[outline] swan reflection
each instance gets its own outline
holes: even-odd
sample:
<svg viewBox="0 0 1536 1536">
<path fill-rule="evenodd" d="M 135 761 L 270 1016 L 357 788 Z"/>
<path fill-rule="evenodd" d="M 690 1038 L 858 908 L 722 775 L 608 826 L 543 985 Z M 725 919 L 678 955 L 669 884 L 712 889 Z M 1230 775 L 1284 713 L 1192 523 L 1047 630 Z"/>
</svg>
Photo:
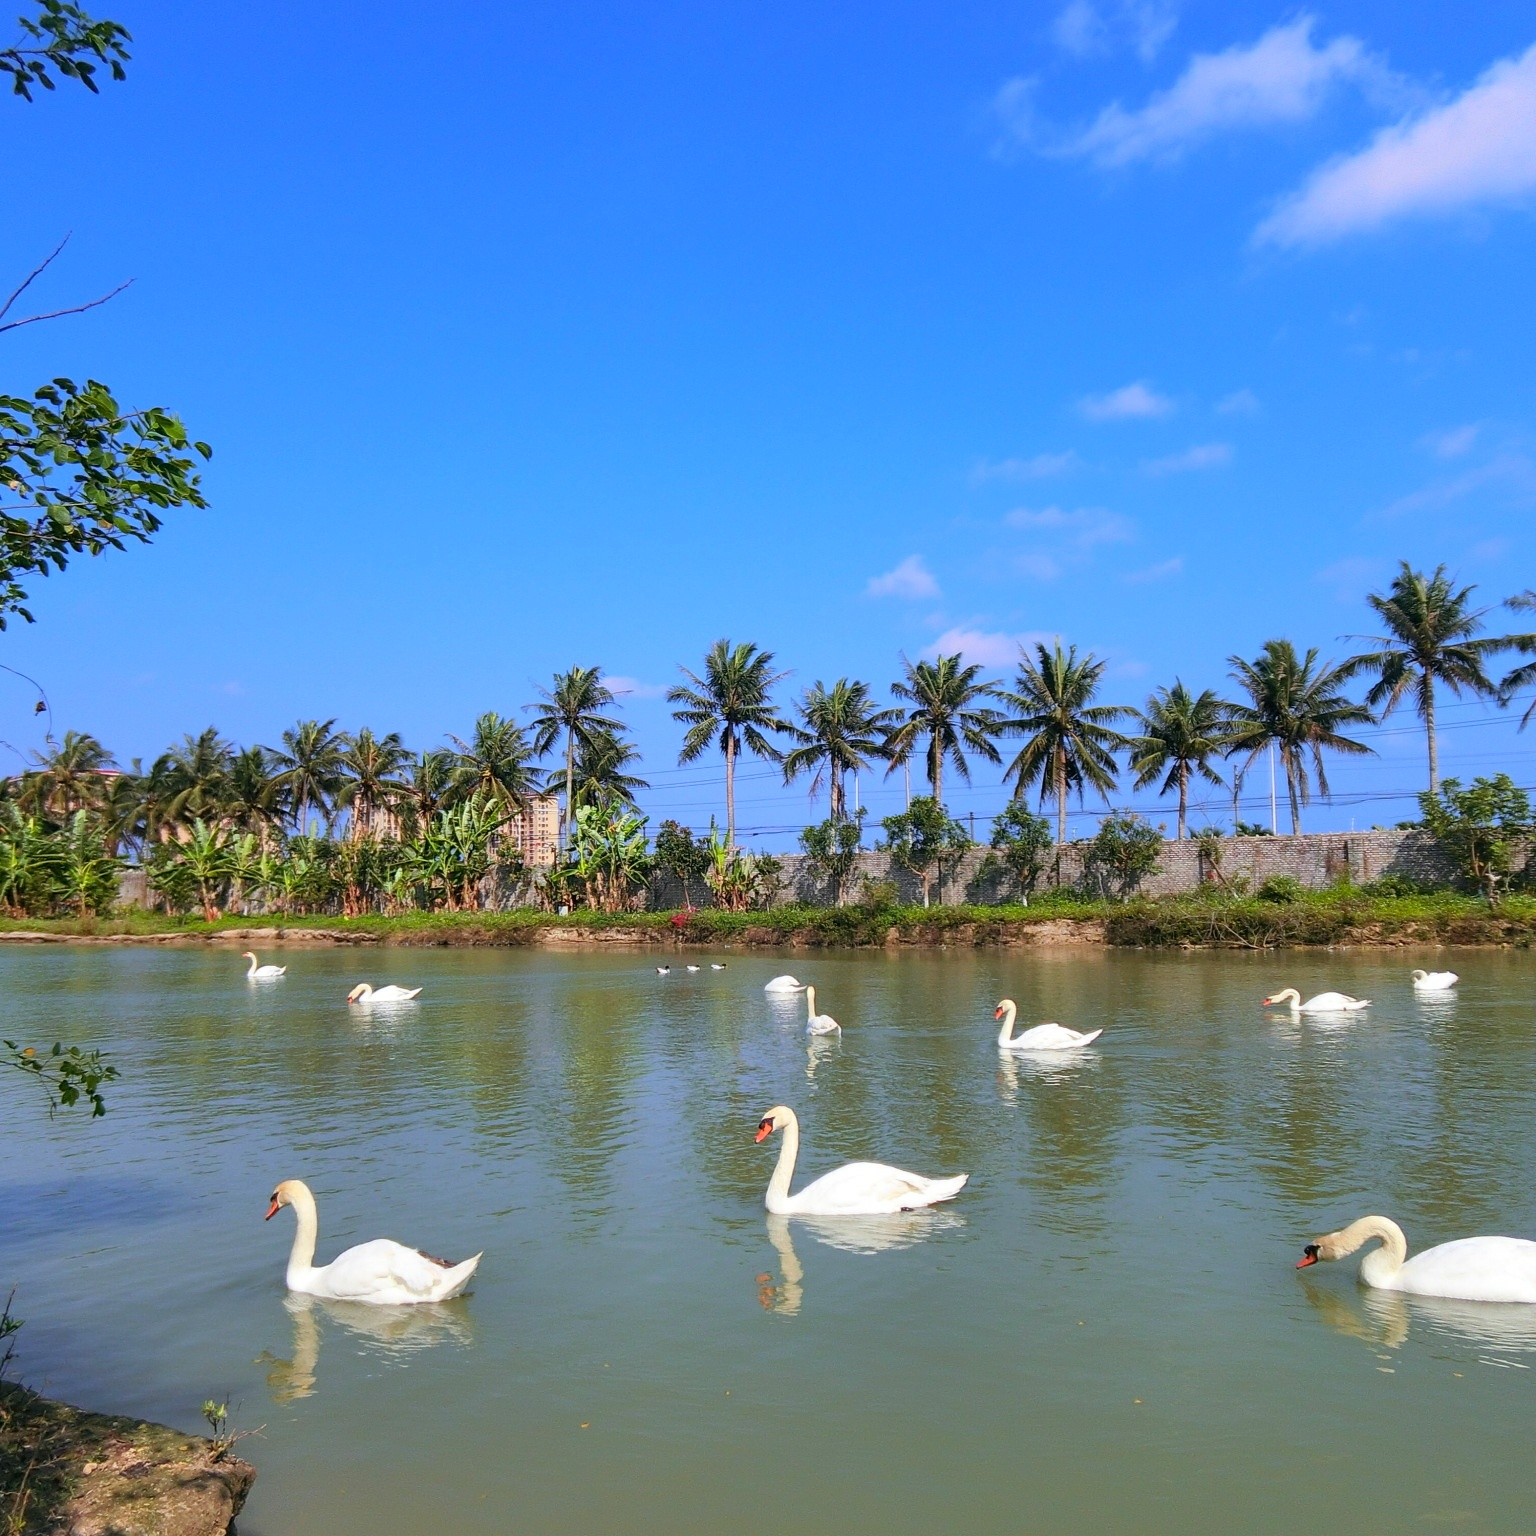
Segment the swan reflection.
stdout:
<svg viewBox="0 0 1536 1536">
<path fill-rule="evenodd" d="M 840 1047 L 840 1036 L 833 1035 L 811 1037 L 807 1047 L 807 1059 L 806 1074 L 809 1081 L 814 1081 L 817 1069 L 823 1059 L 836 1053 Z"/>
<path fill-rule="evenodd" d="M 793 1229 L 831 1248 L 863 1256 L 909 1248 L 937 1235 L 965 1227 L 965 1218 L 951 1210 L 926 1209 L 875 1216 L 787 1216 L 770 1214 L 766 1218 L 766 1233 L 777 1254 L 782 1281 L 775 1284 L 771 1275 L 758 1275 L 758 1300 L 765 1309 L 789 1316 L 799 1313 L 804 1297 L 805 1271 L 794 1246 Z"/>
<path fill-rule="evenodd" d="M 1099 1070 L 1102 1059 L 1097 1051 L 1090 1048 L 1070 1051 L 1027 1053 L 998 1053 L 998 1086 L 1004 1102 L 1015 1103 L 1021 1082 L 1067 1080 L 1079 1074 Z"/>
<path fill-rule="evenodd" d="M 474 1332 L 465 1300 L 397 1306 L 381 1306 L 326 1299 L 290 1292 L 282 1300 L 294 1323 L 291 1359 L 283 1360 L 264 1352 L 258 1363 L 268 1366 L 267 1385 L 274 1402 L 287 1403 L 315 1394 L 324 1320 L 364 1343 L 364 1353 L 401 1365 L 417 1351 L 445 1344 L 467 1347 L 474 1342 Z"/>
<path fill-rule="evenodd" d="M 1305 1285 L 1308 1300 L 1333 1330 L 1380 1347 L 1399 1349 L 1415 1331 L 1479 1348 L 1518 1353 L 1536 1353 L 1536 1306 L 1509 1303 L 1477 1302 L 1409 1295 L 1405 1293 L 1361 1287 L 1350 1294 L 1314 1283 Z"/>
</svg>

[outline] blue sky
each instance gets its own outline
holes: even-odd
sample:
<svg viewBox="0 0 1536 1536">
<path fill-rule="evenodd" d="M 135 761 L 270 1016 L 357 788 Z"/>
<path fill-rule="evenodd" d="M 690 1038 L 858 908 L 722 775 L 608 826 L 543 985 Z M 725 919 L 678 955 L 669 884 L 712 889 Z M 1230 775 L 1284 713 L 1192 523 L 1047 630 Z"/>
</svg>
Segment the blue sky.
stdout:
<svg viewBox="0 0 1536 1536">
<path fill-rule="evenodd" d="M 1057 635 L 1108 658 L 1111 699 L 1139 703 L 1154 684 L 1225 685 L 1225 658 L 1281 634 L 1341 657 L 1398 559 L 1448 564 L 1492 603 L 1535 582 L 1529 532 L 1535 490 L 1536 18 L 1518 3 L 1277 5 L 1084 0 L 1053 4 L 444 5 L 325 8 L 176 6 L 128 0 L 104 9 L 136 34 L 127 84 L 0 106 L 8 163 L 33 168 L 0 237 L 4 270 L 20 276 L 72 229 L 39 300 L 67 302 L 136 279 L 105 309 L 5 337 L 4 388 L 22 391 L 56 373 L 107 379 L 126 402 L 167 404 L 215 448 L 207 512 L 178 512 L 156 542 L 38 585 L 35 624 L 6 632 L 0 659 L 45 681 L 57 724 L 96 732 L 126 761 L 212 723 L 237 740 L 271 742 L 300 715 L 400 731 L 417 748 L 524 704 L 557 667 L 597 663 L 632 683 L 626 704 L 656 788 L 646 808 L 703 826 L 721 799 L 715 763 L 680 771 L 663 689 L 718 636 L 759 641 L 793 672 L 785 690 L 848 673 L 885 687 L 907 656 L 958 648 L 1002 672 L 1020 638 Z M 1423 780 L 1423 740 L 1403 715 L 1370 736 L 1381 756 L 1336 768 L 1337 803 L 1311 811 L 1312 829 L 1396 821 Z M 1446 772 L 1532 774 L 1512 715 L 1451 704 L 1443 746 Z M 784 830 L 807 818 L 806 794 L 755 764 L 741 790 L 743 825 Z M 983 764 L 950 803 L 982 821 L 1002 804 L 997 770 Z M 0 690 L 10 743 L 39 745 L 28 689 Z M 877 814 L 899 806 L 900 779 L 861 788 Z"/>
</svg>

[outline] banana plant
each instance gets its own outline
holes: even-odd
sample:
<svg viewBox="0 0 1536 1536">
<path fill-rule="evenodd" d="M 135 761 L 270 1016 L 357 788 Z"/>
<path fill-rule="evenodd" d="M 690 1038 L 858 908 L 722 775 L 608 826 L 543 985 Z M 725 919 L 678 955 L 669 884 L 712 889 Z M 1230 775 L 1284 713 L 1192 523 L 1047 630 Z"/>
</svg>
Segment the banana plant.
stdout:
<svg viewBox="0 0 1536 1536">
<path fill-rule="evenodd" d="M 58 886 L 61 899 L 75 909 L 77 916 L 103 912 L 116 902 L 124 861 L 107 851 L 99 826 L 84 809 L 74 813 L 59 837 Z"/>
<path fill-rule="evenodd" d="M 583 881 L 589 906 L 608 912 L 623 911 L 649 876 L 651 865 L 645 834 L 646 818 L 633 813 L 620 812 L 610 807 L 580 806 L 575 815 L 573 849 L 575 871 Z"/>
<path fill-rule="evenodd" d="M 26 816 L 12 803 L 5 807 L 4 819 L 0 823 L 0 904 L 10 916 L 20 916 L 33 909 L 51 905 L 57 885 L 60 857 L 58 842 L 35 817 Z"/>
<path fill-rule="evenodd" d="M 195 885 L 205 921 L 214 922 L 221 916 L 219 900 L 234 871 L 230 834 L 225 829 L 215 826 L 211 827 L 201 818 L 194 818 L 186 840 L 178 846 L 179 856 Z"/>
</svg>

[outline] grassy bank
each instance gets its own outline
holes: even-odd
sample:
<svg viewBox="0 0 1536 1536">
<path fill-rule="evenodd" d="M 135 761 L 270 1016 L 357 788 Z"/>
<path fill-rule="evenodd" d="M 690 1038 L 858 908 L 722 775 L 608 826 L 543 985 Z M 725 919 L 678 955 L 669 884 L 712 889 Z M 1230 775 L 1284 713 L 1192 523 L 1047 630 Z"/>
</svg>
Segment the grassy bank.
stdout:
<svg viewBox="0 0 1536 1536">
<path fill-rule="evenodd" d="M 1451 892 L 1390 897 L 1342 887 L 1284 902 L 1187 896 L 1117 902 L 1050 896 L 1030 906 L 785 908 L 737 913 L 700 909 L 680 928 L 670 912 L 607 914 L 579 912 L 564 916 L 528 910 L 499 913 L 418 913 L 388 917 L 228 917 L 214 923 L 135 911 L 108 919 L 0 920 L 0 932 L 110 941 L 315 942 L 441 946 L 506 946 L 614 941 L 657 945 L 952 946 L 1047 943 L 1095 943 L 1139 947 L 1451 944 L 1528 946 L 1536 935 L 1536 897 L 1512 896 L 1495 909 L 1480 899 Z"/>
</svg>

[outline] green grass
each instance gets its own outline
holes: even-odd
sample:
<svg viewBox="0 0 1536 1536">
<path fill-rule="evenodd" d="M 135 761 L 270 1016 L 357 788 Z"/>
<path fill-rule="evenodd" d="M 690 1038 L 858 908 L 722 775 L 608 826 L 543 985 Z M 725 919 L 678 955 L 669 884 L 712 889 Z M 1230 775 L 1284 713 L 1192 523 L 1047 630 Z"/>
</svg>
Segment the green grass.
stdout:
<svg viewBox="0 0 1536 1536">
<path fill-rule="evenodd" d="M 1529 944 L 1536 935 L 1536 896 L 1513 895 L 1495 909 L 1477 897 L 1450 892 L 1388 897 L 1344 886 L 1285 902 L 1198 895 L 1117 902 L 1050 893 L 1030 905 L 826 909 L 794 906 L 740 913 L 698 909 L 680 930 L 668 911 L 607 915 L 582 910 L 563 917 L 527 909 L 502 913 L 416 913 L 393 917 L 278 916 L 228 917 L 210 925 L 196 918 L 132 911 L 108 918 L 0 920 L 0 930 L 97 937 L 175 935 L 208 939 L 233 930 L 320 930 L 356 940 L 424 945 L 515 945 L 536 943 L 549 928 L 616 934 L 639 942 L 864 947 L 895 943 L 938 946 L 1028 942 L 1032 926 L 1066 920 L 1102 926 L 1104 941 L 1119 946 L 1172 947 L 1199 945 L 1262 947 L 1355 943 Z"/>
</svg>

